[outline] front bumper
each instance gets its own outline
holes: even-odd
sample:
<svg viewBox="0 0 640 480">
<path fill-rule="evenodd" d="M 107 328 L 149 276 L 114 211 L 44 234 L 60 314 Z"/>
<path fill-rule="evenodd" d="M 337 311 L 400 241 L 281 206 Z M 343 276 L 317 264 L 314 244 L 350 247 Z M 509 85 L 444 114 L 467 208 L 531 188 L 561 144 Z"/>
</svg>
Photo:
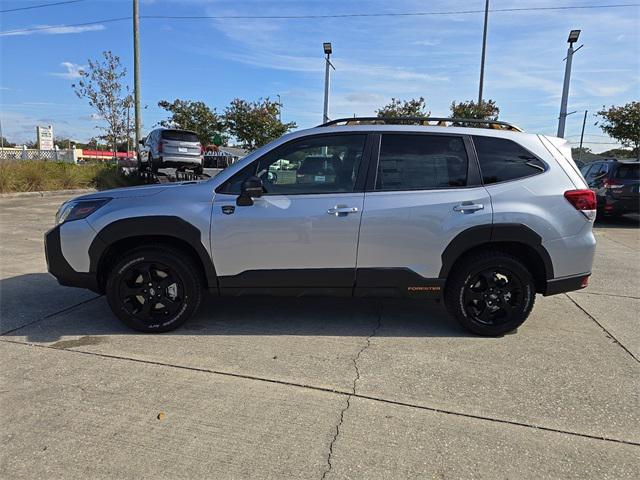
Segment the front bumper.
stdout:
<svg viewBox="0 0 640 480">
<path fill-rule="evenodd" d="M 92 272 L 85 273 L 77 272 L 69 265 L 62 252 L 60 237 L 60 224 L 45 233 L 45 253 L 48 272 L 52 274 L 57 280 L 60 285 L 89 289 L 95 292 L 100 293 L 99 283 L 96 274 Z"/>
</svg>

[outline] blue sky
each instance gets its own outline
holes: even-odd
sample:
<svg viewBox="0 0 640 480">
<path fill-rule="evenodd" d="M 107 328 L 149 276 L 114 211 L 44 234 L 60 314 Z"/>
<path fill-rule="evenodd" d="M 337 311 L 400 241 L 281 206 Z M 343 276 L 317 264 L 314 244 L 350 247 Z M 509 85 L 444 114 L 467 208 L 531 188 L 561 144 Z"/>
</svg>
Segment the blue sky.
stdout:
<svg viewBox="0 0 640 480">
<path fill-rule="evenodd" d="M 295 121 L 301 128 L 321 123 L 324 67 L 322 41 L 331 41 L 334 49 L 330 117 L 370 115 L 393 97 L 404 99 L 424 95 L 432 115 L 448 116 L 451 101 L 477 98 L 483 13 L 448 15 L 322 19 L 190 19 L 141 19 L 143 130 L 147 131 L 166 116 L 156 102 L 175 98 L 201 100 L 220 111 L 234 98 L 283 97 L 283 121 Z M 604 105 L 621 104 L 640 98 L 640 7 L 621 8 L 490 13 L 484 97 L 495 99 L 501 110 L 499 118 L 516 123 L 528 131 L 555 135 L 569 29 L 582 28 L 579 44 L 586 44 L 574 57 L 569 111 L 579 110 L 568 118 L 566 136 L 578 143 L 584 109 L 589 109 L 586 144 L 596 152 L 615 147 L 594 124 L 592 113 Z M 132 36 L 130 19 L 71 28 L 64 25 L 131 16 L 131 0 L 86 0 L 78 3 L 0 14 L 0 31 L 41 26 L 61 26 L 53 30 L 0 35 L 0 115 L 4 136 L 17 143 L 35 139 L 35 125 L 52 124 L 56 134 L 83 141 L 98 133 L 90 107 L 71 90 L 79 69 L 108 49 L 120 56 L 132 79 Z M 436 12 L 484 9 L 484 0 L 446 1 L 376 1 L 140 0 L 141 15 L 297 15 L 402 12 Z M 618 3 L 613 0 L 492 0 L 491 8 L 603 5 Z M 51 0 L 1 1 L 2 10 L 46 3 Z"/>
</svg>

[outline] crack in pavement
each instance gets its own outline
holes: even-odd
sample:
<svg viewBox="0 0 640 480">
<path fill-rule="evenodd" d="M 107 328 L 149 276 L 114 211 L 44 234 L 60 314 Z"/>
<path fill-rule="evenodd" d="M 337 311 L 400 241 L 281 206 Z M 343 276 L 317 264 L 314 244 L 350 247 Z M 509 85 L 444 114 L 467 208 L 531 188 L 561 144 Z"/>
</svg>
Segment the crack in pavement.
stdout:
<svg viewBox="0 0 640 480">
<path fill-rule="evenodd" d="M 327 465 L 321 477 L 324 480 L 331 470 L 332 466 L 333 447 L 340 434 L 340 428 L 343 423 L 345 413 L 350 407 L 351 398 L 357 395 L 356 391 L 357 383 L 360 378 L 360 370 L 358 365 L 358 361 L 363 352 L 369 348 L 371 344 L 371 340 L 377 333 L 382 323 L 382 305 L 380 305 L 377 318 L 377 323 L 370 334 L 366 338 L 366 342 L 352 360 L 356 374 L 353 381 L 352 389 L 352 393 L 347 395 L 345 407 L 341 410 L 339 420 L 332 440 L 329 446 L 329 452 L 327 458 Z"/>
<path fill-rule="evenodd" d="M 32 321 L 9 330 L 4 332 L 0 332 L 0 336 L 9 334 L 37 323 L 64 313 L 71 311 L 77 307 L 81 306 L 102 297 L 104 295 L 99 295 L 86 300 L 85 300 L 73 305 L 66 307 L 61 310 L 44 316 L 36 319 Z"/>
<path fill-rule="evenodd" d="M 640 363 L 640 359 L 638 358 L 610 332 L 592 315 L 574 299 L 570 295 L 566 293 L 564 295 L 579 309 L 601 328 L 609 338 L 613 340 L 613 342 L 619 346 L 635 360 Z"/>
<path fill-rule="evenodd" d="M 0 338 L 0 342 L 28 347 L 48 349 L 58 352 L 63 352 L 138 363 L 162 367 L 217 375 L 239 379 L 261 382 L 305 389 L 338 395 L 342 395 L 392 405 L 399 406 L 441 414 L 461 417 L 475 420 L 484 421 L 542 431 L 584 438 L 592 440 L 609 442 L 640 447 L 640 442 L 604 436 L 578 432 L 513 420 L 504 419 L 446 409 L 425 405 L 417 404 L 370 395 L 354 393 L 354 391 L 346 391 L 339 388 L 333 388 L 256 376 L 252 375 L 176 364 L 165 363 L 158 361 L 127 357 L 116 355 L 69 348 L 59 348 L 48 345 L 37 344 L 23 341 Z"/>
</svg>

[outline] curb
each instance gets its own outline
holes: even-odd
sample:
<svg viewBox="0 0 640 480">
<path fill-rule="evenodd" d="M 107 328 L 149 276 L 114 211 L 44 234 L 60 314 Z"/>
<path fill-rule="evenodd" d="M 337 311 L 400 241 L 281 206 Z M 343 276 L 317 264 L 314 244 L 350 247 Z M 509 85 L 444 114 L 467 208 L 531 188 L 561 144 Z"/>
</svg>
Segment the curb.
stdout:
<svg viewBox="0 0 640 480">
<path fill-rule="evenodd" d="M 60 195 L 68 195 L 88 193 L 92 193 L 98 190 L 91 188 L 86 189 L 70 189 L 64 190 L 42 191 L 19 192 L 11 193 L 0 193 L 0 198 L 10 198 L 33 197 L 46 197 Z"/>
</svg>

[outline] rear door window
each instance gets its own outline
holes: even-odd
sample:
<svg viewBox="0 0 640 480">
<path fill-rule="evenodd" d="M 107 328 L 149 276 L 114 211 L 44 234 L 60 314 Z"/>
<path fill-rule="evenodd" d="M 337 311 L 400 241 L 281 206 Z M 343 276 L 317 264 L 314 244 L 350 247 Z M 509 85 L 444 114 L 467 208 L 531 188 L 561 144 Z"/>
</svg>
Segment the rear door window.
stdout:
<svg viewBox="0 0 640 480">
<path fill-rule="evenodd" d="M 640 180 L 640 164 L 619 164 L 614 178 L 620 179 L 629 180 Z"/>
<path fill-rule="evenodd" d="M 191 132 L 175 130 L 162 130 L 162 139 L 172 141 L 191 142 L 199 142 L 198 138 L 196 134 Z"/>
<path fill-rule="evenodd" d="M 533 154 L 512 140 L 501 138 L 481 136 L 474 136 L 473 139 L 477 153 L 484 184 L 490 184 L 522 178 L 541 173 L 545 171 L 545 164 Z"/>
<path fill-rule="evenodd" d="M 382 136 L 375 190 L 380 191 L 392 191 L 436 189 L 462 187 L 466 186 L 467 176 L 468 158 L 462 137 L 442 135 L 404 134 L 383 134 Z"/>
</svg>

